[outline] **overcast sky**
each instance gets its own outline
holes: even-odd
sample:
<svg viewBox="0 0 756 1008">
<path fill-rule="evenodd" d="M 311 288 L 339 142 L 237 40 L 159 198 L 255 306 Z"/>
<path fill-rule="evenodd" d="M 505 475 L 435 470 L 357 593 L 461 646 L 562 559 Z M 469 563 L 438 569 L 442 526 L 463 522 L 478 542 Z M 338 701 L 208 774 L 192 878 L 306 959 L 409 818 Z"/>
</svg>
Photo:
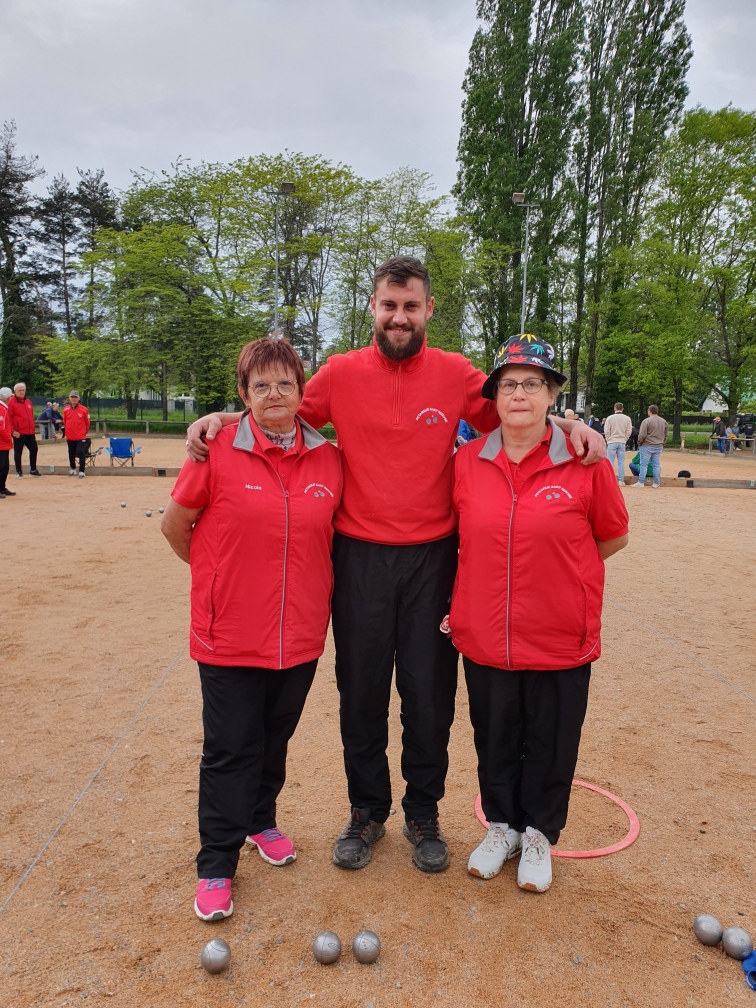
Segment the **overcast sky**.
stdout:
<svg viewBox="0 0 756 1008">
<path fill-rule="evenodd" d="M 405 164 L 430 172 L 442 192 L 454 183 L 462 81 L 475 25 L 475 0 L 227 0 L 0 0 L 0 89 L 2 118 L 17 120 L 19 150 L 38 154 L 50 177 L 61 171 L 75 179 L 77 168 L 105 168 L 109 181 L 120 188 L 130 182 L 130 168 L 164 169 L 179 155 L 195 160 L 226 161 L 260 152 L 275 153 L 287 148 L 344 162 L 366 177 L 377 177 Z M 695 50 L 690 75 L 690 105 L 755 107 L 756 0 L 687 0 L 687 19 Z"/>
</svg>

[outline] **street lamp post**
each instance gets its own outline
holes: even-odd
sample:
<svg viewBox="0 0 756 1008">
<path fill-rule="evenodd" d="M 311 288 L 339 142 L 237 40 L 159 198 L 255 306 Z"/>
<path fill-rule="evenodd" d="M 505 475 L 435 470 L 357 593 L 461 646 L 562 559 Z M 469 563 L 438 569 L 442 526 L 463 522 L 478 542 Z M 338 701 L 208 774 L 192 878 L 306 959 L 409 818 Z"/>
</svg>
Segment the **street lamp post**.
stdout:
<svg viewBox="0 0 756 1008">
<path fill-rule="evenodd" d="M 279 201 L 281 197 L 293 194 L 295 189 L 295 184 L 292 182 L 282 182 L 277 189 L 266 190 L 268 194 L 274 197 L 275 201 L 275 272 L 274 295 L 274 322 L 273 335 L 278 338 L 279 330 Z"/>
<path fill-rule="evenodd" d="M 525 239 L 523 261 L 522 295 L 521 310 L 521 321 L 520 332 L 524 334 L 525 328 L 526 299 L 527 293 L 527 271 L 529 247 L 529 221 L 530 209 L 538 207 L 538 204 L 530 203 L 525 203 L 525 193 L 513 193 L 512 199 L 514 204 L 526 208 Z"/>
</svg>

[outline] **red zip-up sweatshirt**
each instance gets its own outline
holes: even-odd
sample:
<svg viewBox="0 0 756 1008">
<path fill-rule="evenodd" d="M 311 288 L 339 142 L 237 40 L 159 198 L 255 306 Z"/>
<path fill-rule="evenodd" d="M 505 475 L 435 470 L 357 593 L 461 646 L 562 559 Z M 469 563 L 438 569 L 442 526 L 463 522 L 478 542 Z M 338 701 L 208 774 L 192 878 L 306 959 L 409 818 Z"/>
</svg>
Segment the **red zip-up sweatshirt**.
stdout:
<svg viewBox="0 0 756 1008">
<path fill-rule="evenodd" d="M 531 454 L 538 453 L 521 481 L 517 481 L 503 452 L 500 428 L 485 438 L 462 446 L 455 457 L 453 501 L 459 517 L 460 555 L 449 620 L 454 647 L 474 662 L 495 668 L 542 670 L 574 668 L 600 656 L 600 633 L 605 567 L 594 541 L 619 538 L 628 532 L 628 513 L 612 467 L 606 459 L 587 467 L 580 462 L 562 431 L 550 422 L 551 432 Z"/>
<path fill-rule="evenodd" d="M 79 403 L 74 407 L 69 403 L 64 407 L 63 416 L 64 433 L 67 440 L 82 440 L 86 439 L 90 424 L 90 416 L 87 409 L 83 404 Z"/>
<path fill-rule="evenodd" d="M 299 415 L 315 428 L 332 421 L 344 456 L 344 486 L 341 506 L 334 517 L 334 529 L 349 537 L 384 544 L 415 544 L 438 540 L 455 532 L 456 521 L 451 502 L 452 460 L 459 421 L 463 419 L 482 432 L 492 431 L 499 423 L 494 403 L 481 397 L 480 391 L 486 376 L 461 355 L 423 346 L 419 354 L 398 363 L 383 356 L 374 341 L 370 347 L 331 357 L 307 383 Z"/>
<path fill-rule="evenodd" d="M 185 462 L 171 496 L 185 508 L 203 508 L 192 534 L 190 556 L 192 578 L 190 648 L 192 659 L 212 665 L 281 669 L 307 662 L 322 655 L 329 619 L 333 579 L 331 559 L 332 518 L 341 496 L 342 478 L 341 452 L 310 427 L 300 424 L 295 446 L 286 453 L 269 441 L 247 414 L 239 423 L 225 427 L 211 445 L 208 463 Z"/>
<path fill-rule="evenodd" d="M 8 402 L 8 409 L 12 430 L 17 432 L 22 435 L 35 434 L 35 425 L 32 401 L 27 398 L 20 400 L 15 394 Z"/>
</svg>

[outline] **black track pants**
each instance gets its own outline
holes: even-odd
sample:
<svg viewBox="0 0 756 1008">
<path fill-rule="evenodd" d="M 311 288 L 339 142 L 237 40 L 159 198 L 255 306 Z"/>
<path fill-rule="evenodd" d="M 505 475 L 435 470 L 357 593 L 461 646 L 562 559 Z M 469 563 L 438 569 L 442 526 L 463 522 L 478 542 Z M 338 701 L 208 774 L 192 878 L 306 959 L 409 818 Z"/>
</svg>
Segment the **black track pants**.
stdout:
<svg viewBox="0 0 756 1008">
<path fill-rule="evenodd" d="M 577 761 L 582 726 L 586 714 L 591 670 L 590 663 L 575 668 L 553 671 L 522 670 L 511 671 L 480 665 L 463 657 L 476 750 L 482 807 L 487 821 L 504 823 L 521 832 L 529 825 L 541 831 L 554 845 L 566 822 L 572 781 Z"/>
<path fill-rule="evenodd" d="M 34 434 L 24 434 L 14 439 L 14 460 L 16 472 L 21 474 L 22 470 L 22 456 L 23 448 L 26 447 L 29 453 L 29 459 L 30 471 L 36 471 L 37 465 L 38 445 Z"/>
<path fill-rule="evenodd" d="M 76 469 L 76 461 L 79 460 L 79 469 L 83 472 L 85 468 L 86 454 L 86 447 L 87 449 L 86 439 L 80 440 L 73 440 L 67 439 L 67 443 L 69 463 L 69 469 Z"/>
<path fill-rule="evenodd" d="M 246 667 L 224 667 L 199 664 L 203 703 L 204 742 L 200 771 L 198 816 L 201 847 L 197 860 L 198 878 L 233 878 L 238 862 L 239 852 L 247 836 L 276 826 L 276 800 L 285 782 L 287 747 L 299 721 L 316 670 L 317 659 L 285 670 L 274 670 Z"/>
<path fill-rule="evenodd" d="M 0 450 L 0 493 L 5 489 L 9 470 L 9 449 Z"/>
<path fill-rule="evenodd" d="M 457 565 L 458 547 L 456 535 L 434 542 L 410 546 L 374 544 L 336 534 L 334 538 L 333 630 L 336 649 L 336 675 L 340 698 L 340 720 L 349 798 L 352 807 L 368 807 L 375 822 L 386 821 L 391 807 L 391 786 L 387 755 L 389 703 L 394 664 L 396 668 L 396 686 L 401 700 L 402 744 L 401 771 L 407 786 L 402 805 L 407 818 L 435 817 L 444 793 L 450 728 L 454 717 L 458 656 L 449 638 L 439 631 L 439 624 L 447 613 Z"/>
</svg>

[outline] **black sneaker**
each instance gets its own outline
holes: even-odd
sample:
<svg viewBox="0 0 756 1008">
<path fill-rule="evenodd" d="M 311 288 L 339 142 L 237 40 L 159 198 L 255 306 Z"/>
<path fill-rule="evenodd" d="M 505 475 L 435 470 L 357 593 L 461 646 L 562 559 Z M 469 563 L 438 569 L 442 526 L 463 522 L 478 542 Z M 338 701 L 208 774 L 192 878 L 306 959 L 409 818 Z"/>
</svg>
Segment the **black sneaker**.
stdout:
<svg viewBox="0 0 756 1008">
<path fill-rule="evenodd" d="M 403 828 L 403 833 L 413 845 L 412 859 L 415 865 L 424 872 L 435 872 L 445 870 L 449 864 L 449 855 L 448 846 L 440 829 L 438 817 L 431 819 L 425 819 L 407 820 Z"/>
<path fill-rule="evenodd" d="M 1 496 L 15 496 L 17 492 L 12 492 L 7 487 L 0 491 Z"/>
<path fill-rule="evenodd" d="M 370 810 L 366 808 L 353 808 L 350 822 L 337 840 L 334 849 L 333 863 L 343 868 L 354 869 L 361 868 L 368 864 L 371 859 L 371 845 L 385 835 L 385 824 L 375 822 L 370 819 Z"/>
<path fill-rule="evenodd" d="M 34 470 L 30 470 L 30 475 L 33 476 L 37 477 L 41 477 L 43 475 L 36 469 Z"/>
</svg>

